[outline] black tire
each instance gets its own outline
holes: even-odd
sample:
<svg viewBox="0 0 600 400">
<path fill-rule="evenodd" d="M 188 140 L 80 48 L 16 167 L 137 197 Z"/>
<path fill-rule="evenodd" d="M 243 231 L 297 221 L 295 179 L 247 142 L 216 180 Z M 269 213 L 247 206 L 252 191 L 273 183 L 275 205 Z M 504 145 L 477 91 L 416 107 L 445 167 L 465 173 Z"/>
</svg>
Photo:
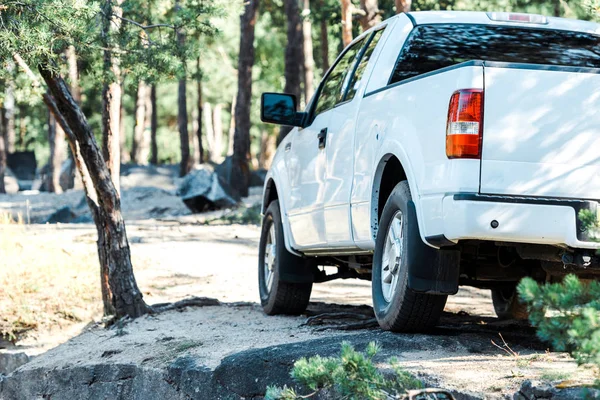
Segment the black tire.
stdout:
<svg viewBox="0 0 600 400">
<path fill-rule="evenodd" d="M 385 205 L 381 217 L 377 237 L 373 261 L 372 288 L 373 306 L 378 322 L 382 329 L 396 332 L 424 331 L 436 325 L 443 310 L 447 299 L 447 295 L 435 295 L 415 292 L 408 288 L 408 271 L 407 252 L 421 247 L 412 244 L 422 243 L 421 237 L 417 234 L 418 230 L 408 228 L 414 224 L 418 224 L 409 211 L 408 205 L 411 200 L 410 190 L 407 181 L 402 181 L 395 187 Z M 389 301 L 384 297 L 382 275 L 384 246 L 388 236 L 388 231 L 392 222 L 398 211 L 402 212 L 403 221 L 401 227 L 402 237 L 401 241 L 403 254 L 400 258 L 397 271 L 395 290 L 392 294 L 388 293 Z M 392 280 L 390 287 L 394 286 Z"/>
<path fill-rule="evenodd" d="M 495 312 L 499 319 L 505 320 L 509 319 L 522 320 L 527 320 L 529 316 L 526 305 L 521 303 L 519 300 L 515 284 L 507 287 L 492 289 L 491 291 L 493 304 L 494 306 Z"/>
<path fill-rule="evenodd" d="M 259 288 L 261 303 L 265 313 L 269 315 L 285 314 L 296 315 L 303 313 L 308 305 L 312 289 L 312 283 L 297 283 L 280 281 L 280 265 L 285 265 L 292 268 L 306 268 L 306 263 L 304 259 L 289 253 L 285 247 L 283 228 L 281 218 L 279 203 L 276 199 L 268 207 L 263 219 L 259 249 Z M 274 226 L 276 248 L 272 274 L 272 282 L 270 290 L 266 280 L 265 259 L 271 226 Z"/>
</svg>

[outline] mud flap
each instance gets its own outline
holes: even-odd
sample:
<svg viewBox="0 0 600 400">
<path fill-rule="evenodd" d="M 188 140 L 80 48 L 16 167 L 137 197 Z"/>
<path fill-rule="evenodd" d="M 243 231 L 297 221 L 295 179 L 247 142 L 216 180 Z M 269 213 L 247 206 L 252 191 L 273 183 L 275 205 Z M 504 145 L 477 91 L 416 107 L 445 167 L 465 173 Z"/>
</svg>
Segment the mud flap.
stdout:
<svg viewBox="0 0 600 400">
<path fill-rule="evenodd" d="M 280 280 L 284 282 L 295 283 L 310 283 L 314 282 L 314 271 L 316 267 L 315 262 L 309 259 L 303 259 L 304 263 L 298 262 L 283 262 L 280 266 L 279 275 L 280 273 Z"/>
<path fill-rule="evenodd" d="M 414 202 L 410 201 L 408 203 L 409 221 L 415 223 L 409 223 L 407 228 L 409 237 L 416 240 L 408 240 L 409 247 L 408 252 L 408 287 L 415 292 L 432 294 L 449 295 L 457 294 L 458 288 L 460 261 L 460 251 L 456 250 L 437 250 L 427 245 L 422 241 L 419 230 L 417 220 L 416 210 Z"/>
</svg>

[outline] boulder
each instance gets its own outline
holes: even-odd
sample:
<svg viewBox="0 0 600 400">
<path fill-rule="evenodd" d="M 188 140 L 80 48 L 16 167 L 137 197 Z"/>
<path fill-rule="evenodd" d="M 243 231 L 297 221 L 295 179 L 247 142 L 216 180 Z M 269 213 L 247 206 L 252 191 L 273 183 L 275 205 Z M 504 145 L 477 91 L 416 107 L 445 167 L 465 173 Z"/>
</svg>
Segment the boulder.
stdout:
<svg viewBox="0 0 600 400">
<path fill-rule="evenodd" d="M 265 181 L 268 171 L 265 169 L 257 169 L 259 170 L 252 171 L 250 176 L 249 187 L 260 187 L 264 186 Z"/>
<path fill-rule="evenodd" d="M 180 180 L 176 194 L 183 200 L 186 205 L 192 212 L 196 213 L 223 208 L 234 207 L 240 199 L 234 193 L 228 185 L 208 166 L 202 166 L 197 169 L 192 171 Z"/>
<path fill-rule="evenodd" d="M 83 190 L 83 184 L 80 175 L 77 169 L 74 165 L 74 160 L 69 156 L 63 163 L 61 167 L 59 182 L 61 187 L 64 192 L 70 189 Z"/>
<path fill-rule="evenodd" d="M 7 164 L 9 168 L 13 171 L 18 180 L 31 180 L 35 179 L 37 168 L 37 163 L 34 151 L 24 151 L 20 152 L 9 153 L 7 156 Z"/>
<path fill-rule="evenodd" d="M 178 176 L 178 166 L 174 165 L 161 166 L 145 165 L 125 164 L 121 166 L 121 177 L 120 179 L 121 187 L 125 189 L 136 187 L 151 187 L 174 191 L 176 189 L 175 182 Z"/>
<path fill-rule="evenodd" d="M 27 354 L 23 352 L 18 352 L 9 351 L 0 353 L 0 375 L 7 375 L 11 373 L 21 366 L 28 362 L 30 358 Z"/>
<path fill-rule="evenodd" d="M 45 222 L 49 224 L 64 223 L 70 223 L 74 221 L 78 216 L 72 209 L 71 207 L 66 206 L 59 209 L 49 216 Z"/>
</svg>

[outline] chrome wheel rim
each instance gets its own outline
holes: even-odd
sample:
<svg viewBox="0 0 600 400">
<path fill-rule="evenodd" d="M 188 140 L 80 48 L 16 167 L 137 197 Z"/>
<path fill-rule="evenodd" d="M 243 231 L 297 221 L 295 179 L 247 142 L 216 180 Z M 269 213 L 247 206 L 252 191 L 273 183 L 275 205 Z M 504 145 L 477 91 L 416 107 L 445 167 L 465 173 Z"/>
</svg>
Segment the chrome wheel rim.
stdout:
<svg viewBox="0 0 600 400">
<path fill-rule="evenodd" d="M 268 292 L 270 292 L 272 287 L 273 281 L 275 264 L 276 260 L 276 251 L 277 249 L 276 244 L 275 225 L 272 223 L 269 229 L 268 236 L 267 236 L 263 266 L 264 276 L 265 285 Z"/>
<path fill-rule="evenodd" d="M 401 211 L 397 211 L 394 215 L 388 229 L 386 236 L 383 252 L 382 262 L 381 281 L 382 293 L 384 298 L 388 303 L 392 301 L 397 289 L 403 255 L 403 215 Z"/>
</svg>

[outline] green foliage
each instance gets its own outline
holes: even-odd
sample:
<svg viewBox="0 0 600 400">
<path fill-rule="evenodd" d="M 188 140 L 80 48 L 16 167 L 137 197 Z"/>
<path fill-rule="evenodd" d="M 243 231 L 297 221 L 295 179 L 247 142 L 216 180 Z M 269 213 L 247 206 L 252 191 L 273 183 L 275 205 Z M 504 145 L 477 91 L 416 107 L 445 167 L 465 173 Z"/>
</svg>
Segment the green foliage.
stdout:
<svg viewBox="0 0 600 400">
<path fill-rule="evenodd" d="M 302 358 L 295 363 L 291 375 L 300 385 L 316 392 L 325 389 L 333 390 L 343 398 L 360 400 L 369 399 L 375 400 L 388 398 L 392 395 L 400 395 L 411 389 L 423 388 L 422 383 L 400 368 L 395 361 L 391 360 L 396 374 L 395 378 L 386 378 L 375 366 L 373 359 L 380 349 L 374 341 L 368 344 L 365 353 L 357 352 L 350 343 L 344 342 L 341 348 L 341 353 L 339 357 L 327 357 L 315 356 L 308 359 Z M 282 388 L 270 387 L 267 390 L 266 399 L 276 399 L 287 400 L 303 398 L 297 394 L 295 390 L 287 387 Z"/>
<path fill-rule="evenodd" d="M 538 336 L 543 340 L 551 343 L 556 350 L 569 352 L 579 364 L 590 364 L 600 367 L 600 283 L 596 281 L 583 282 L 573 275 L 567 275 L 562 283 L 544 284 L 539 284 L 530 278 L 523 279 L 519 285 L 518 290 L 521 300 L 528 305 L 531 324 L 538 329 Z"/>
</svg>

